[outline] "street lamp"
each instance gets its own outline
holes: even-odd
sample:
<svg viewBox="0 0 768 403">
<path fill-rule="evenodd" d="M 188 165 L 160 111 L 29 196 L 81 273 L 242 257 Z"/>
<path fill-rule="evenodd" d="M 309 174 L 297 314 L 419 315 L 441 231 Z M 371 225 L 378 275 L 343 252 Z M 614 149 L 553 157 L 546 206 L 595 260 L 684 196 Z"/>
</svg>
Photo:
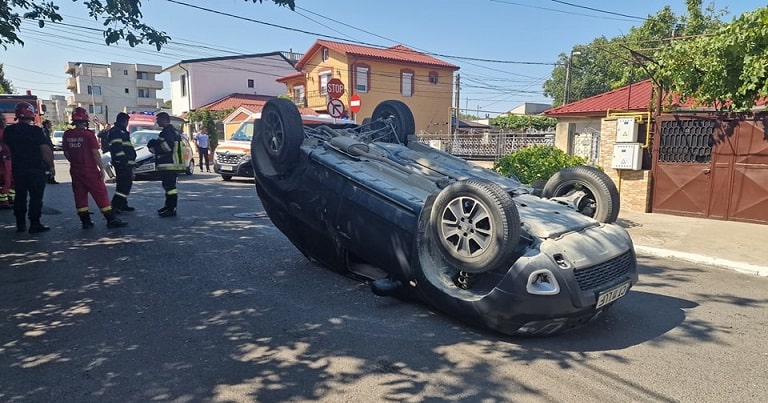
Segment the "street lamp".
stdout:
<svg viewBox="0 0 768 403">
<path fill-rule="evenodd" d="M 566 69 L 565 87 L 564 96 L 564 100 L 563 105 L 568 104 L 570 100 L 571 73 L 573 57 L 581 55 L 581 52 L 572 50 L 568 59 Z"/>
</svg>

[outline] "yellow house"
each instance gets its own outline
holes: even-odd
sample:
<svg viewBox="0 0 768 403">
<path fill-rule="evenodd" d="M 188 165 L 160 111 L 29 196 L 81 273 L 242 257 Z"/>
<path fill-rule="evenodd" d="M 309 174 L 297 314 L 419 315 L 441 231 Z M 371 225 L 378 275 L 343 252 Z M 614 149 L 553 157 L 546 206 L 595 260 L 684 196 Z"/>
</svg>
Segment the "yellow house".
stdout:
<svg viewBox="0 0 768 403">
<path fill-rule="evenodd" d="M 453 74 L 459 67 L 400 45 L 384 49 L 323 40 L 318 40 L 296 64 L 297 73 L 282 77 L 277 80 L 287 86 L 288 94 L 298 106 L 305 106 L 318 112 L 327 114 L 328 103 L 331 99 L 326 86 L 331 79 L 338 79 L 343 83 L 345 91 L 338 99 L 344 104 L 346 116 L 360 123 L 366 118 L 371 116 L 374 109 L 380 102 L 387 100 L 401 100 L 413 111 L 417 133 L 450 133 L 453 80 Z M 359 97 L 359 112 L 350 112 L 350 99 L 354 94 Z"/>
</svg>

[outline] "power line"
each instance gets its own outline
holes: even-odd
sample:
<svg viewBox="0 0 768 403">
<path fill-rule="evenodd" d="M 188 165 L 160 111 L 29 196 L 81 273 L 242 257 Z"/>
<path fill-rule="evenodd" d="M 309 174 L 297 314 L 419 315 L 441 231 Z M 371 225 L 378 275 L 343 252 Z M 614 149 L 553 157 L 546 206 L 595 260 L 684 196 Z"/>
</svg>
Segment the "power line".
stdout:
<svg viewBox="0 0 768 403">
<path fill-rule="evenodd" d="M 597 12 L 606 14 L 619 16 L 645 21 L 646 18 L 615 12 L 599 9 L 581 5 L 570 3 L 565 1 L 557 0 L 549 0 L 556 3 L 567 5 L 576 8 L 584 9 Z"/>
</svg>

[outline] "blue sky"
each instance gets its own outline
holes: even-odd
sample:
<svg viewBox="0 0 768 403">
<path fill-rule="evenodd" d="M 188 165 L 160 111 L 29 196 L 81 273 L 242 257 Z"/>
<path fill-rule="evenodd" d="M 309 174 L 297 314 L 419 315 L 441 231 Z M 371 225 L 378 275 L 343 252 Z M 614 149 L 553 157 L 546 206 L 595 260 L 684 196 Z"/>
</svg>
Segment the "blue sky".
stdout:
<svg viewBox="0 0 768 403">
<path fill-rule="evenodd" d="M 28 89 L 46 99 L 51 95 L 66 95 L 64 65 L 69 61 L 100 63 L 118 62 L 156 64 L 167 67 L 183 59 L 290 50 L 303 54 L 318 38 L 384 46 L 402 44 L 418 50 L 441 55 L 439 58 L 459 66 L 462 84 L 459 106 L 470 113 L 494 115 L 526 102 L 550 102 L 542 93 L 542 84 L 550 75 L 559 55 L 600 36 L 613 37 L 627 33 L 631 27 L 641 25 L 640 17 L 655 14 L 668 3 L 677 15 L 685 12 L 685 0 L 653 0 L 633 1 L 591 0 L 390 0 L 385 2 L 368 0 L 296 0 L 296 11 L 277 6 L 269 0 L 261 4 L 240 0 L 143 0 L 144 22 L 171 35 L 173 41 L 159 52 L 147 45 L 131 48 L 125 44 L 106 46 L 100 33 L 76 27 L 48 25 L 41 30 L 35 22 L 24 22 L 20 35 L 26 45 L 9 47 L 1 57 L 6 77 L 12 81 L 19 94 Z M 58 0 L 65 23 L 90 28 L 100 28 L 101 24 L 89 18 L 82 1 Z M 730 22 L 733 17 L 765 5 L 765 0 L 704 0 L 705 4 L 714 4 L 717 9 L 727 8 L 730 14 L 723 19 Z M 277 27 L 227 16 L 221 12 L 281 26 Z M 167 83 L 160 96 L 168 98 L 168 73 L 159 77 Z M 218 13 L 196 9 L 188 5 L 210 8 Z M 615 14 L 592 11 L 587 8 L 607 11 Z M 466 58 L 497 61 L 475 61 Z"/>
</svg>

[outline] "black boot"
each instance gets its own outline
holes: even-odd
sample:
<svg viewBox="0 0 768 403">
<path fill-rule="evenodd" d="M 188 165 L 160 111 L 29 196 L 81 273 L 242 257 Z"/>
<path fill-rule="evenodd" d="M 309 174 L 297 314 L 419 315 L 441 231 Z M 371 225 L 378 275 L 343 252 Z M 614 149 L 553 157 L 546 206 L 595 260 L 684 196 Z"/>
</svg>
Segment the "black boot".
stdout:
<svg viewBox="0 0 768 403">
<path fill-rule="evenodd" d="M 92 213 L 86 212 L 80 212 L 78 214 L 82 224 L 82 229 L 88 229 L 93 227 L 94 225 L 93 221 L 91 219 L 90 214 Z"/>
<path fill-rule="evenodd" d="M 25 232 L 27 229 L 26 222 L 26 218 L 24 217 L 16 217 L 16 222 L 17 232 Z"/>
<path fill-rule="evenodd" d="M 49 227 L 42 225 L 39 219 L 30 219 L 30 224 L 28 232 L 31 234 L 49 231 L 51 227 Z"/>
<path fill-rule="evenodd" d="M 166 208 L 158 213 L 159 217 L 163 218 L 170 217 L 174 217 L 178 214 L 176 214 L 176 209 L 174 208 Z"/>
<path fill-rule="evenodd" d="M 107 228 L 118 228 L 127 226 L 128 224 L 125 222 L 116 217 L 116 215 L 113 211 L 109 211 L 104 213 L 104 215 L 107 221 Z"/>
</svg>

